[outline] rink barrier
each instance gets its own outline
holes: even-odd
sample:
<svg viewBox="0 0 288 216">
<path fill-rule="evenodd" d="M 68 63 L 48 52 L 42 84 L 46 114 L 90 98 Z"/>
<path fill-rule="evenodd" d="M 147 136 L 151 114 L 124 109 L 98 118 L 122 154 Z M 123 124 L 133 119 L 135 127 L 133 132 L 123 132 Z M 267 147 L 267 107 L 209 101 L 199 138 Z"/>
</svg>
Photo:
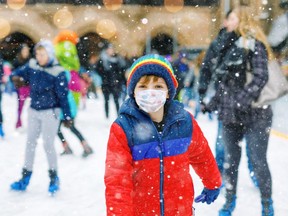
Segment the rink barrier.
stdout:
<svg viewBox="0 0 288 216">
<path fill-rule="evenodd" d="M 284 133 L 280 132 L 276 130 L 273 130 L 272 128 L 271 133 L 272 135 L 282 138 L 286 140 L 288 140 L 288 135 Z"/>
</svg>

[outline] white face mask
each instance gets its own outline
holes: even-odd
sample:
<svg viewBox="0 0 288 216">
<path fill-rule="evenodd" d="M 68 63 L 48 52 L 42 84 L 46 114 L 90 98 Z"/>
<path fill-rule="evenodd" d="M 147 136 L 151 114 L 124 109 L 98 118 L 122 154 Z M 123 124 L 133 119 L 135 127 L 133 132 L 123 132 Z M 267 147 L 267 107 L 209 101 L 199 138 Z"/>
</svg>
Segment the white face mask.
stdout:
<svg viewBox="0 0 288 216">
<path fill-rule="evenodd" d="M 159 90 L 155 90 L 150 89 L 146 90 L 142 90 L 137 92 L 135 96 L 136 102 L 139 107 L 144 111 L 148 113 L 155 112 L 156 112 L 162 107 L 163 107 L 166 101 L 167 91 Z"/>
</svg>

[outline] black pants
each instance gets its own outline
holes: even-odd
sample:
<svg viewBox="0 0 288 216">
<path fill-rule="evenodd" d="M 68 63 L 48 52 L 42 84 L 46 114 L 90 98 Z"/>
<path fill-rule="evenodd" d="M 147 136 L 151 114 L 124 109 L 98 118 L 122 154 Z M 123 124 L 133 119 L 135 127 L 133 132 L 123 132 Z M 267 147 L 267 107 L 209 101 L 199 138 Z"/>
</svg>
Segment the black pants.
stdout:
<svg viewBox="0 0 288 216">
<path fill-rule="evenodd" d="M 114 88 L 110 87 L 102 86 L 102 91 L 104 96 L 105 104 L 105 114 L 107 119 L 109 116 L 109 106 L 110 94 L 112 94 L 114 101 L 116 109 L 117 114 L 119 110 L 119 100 L 121 93 L 121 88 L 117 88 L 117 87 Z"/>
<path fill-rule="evenodd" d="M 223 123 L 223 138 L 225 150 L 225 161 L 227 165 L 225 167 L 226 189 L 227 195 L 236 195 L 238 175 L 238 170 L 241 157 L 241 152 L 242 148 L 239 146 L 239 142 L 245 137 L 248 150 L 250 154 L 250 158 L 251 164 L 256 177 L 259 184 L 260 193 L 262 198 L 270 198 L 272 194 L 272 181 L 270 172 L 269 167 L 267 161 L 267 150 L 270 132 L 270 130 L 272 123 L 272 110 L 268 107 L 265 117 L 261 115 L 258 119 L 246 124 L 227 124 Z"/>
<path fill-rule="evenodd" d="M 74 124 L 74 121 L 72 125 L 70 128 L 71 132 L 77 136 L 77 137 L 80 141 L 81 142 L 85 141 L 84 137 L 82 135 L 76 128 Z M 58 128 L 58 137 L 60 138 L 61 142 L 65 142 L 66 141 L 62 132 L 61 133 L 61 129 L 62 121 L 61 121 Z"/>
</svg>

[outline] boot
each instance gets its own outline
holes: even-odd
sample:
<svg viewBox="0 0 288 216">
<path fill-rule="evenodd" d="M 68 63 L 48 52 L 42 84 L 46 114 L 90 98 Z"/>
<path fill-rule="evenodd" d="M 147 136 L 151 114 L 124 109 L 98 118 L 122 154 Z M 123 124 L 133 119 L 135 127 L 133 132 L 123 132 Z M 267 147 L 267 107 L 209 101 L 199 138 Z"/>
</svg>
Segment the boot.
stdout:
<svg viewBox="0 0 288 216">
<path fill-rule="evenodd" d="M 51 170 L 47 171 L 49 172 L 50 181 L 49 185 L 48 192 L 52 194 L 56 193 L 59 189 L 60 182 L 59 181 L 59 177 L 57 175 L 57 171 L 55 170 Z"/>
<path fill-rule="evenodd" d="M 21 120 L 18 120 L 16 124 L 16 129 L 21 128 L 22 127 L 22 123 Z"/>
<path fill-rule="evenodd" d="M 84 152 L 82 153 L 82 157 L 85 158 L 89 156 L 91 154 L 93 154 L 93 152 L 92 148 L 88 145 L 86 141 L 82 141 L 81 143 L 84 149 Z"/>
<path fill-rule="evenodd" d="M 219 212 L 219 216 L 231 216 L 236 206 L 236 196 L 234 195 L 226 196 L 226 201 L 224 205 L 220 211 Z"/>
<path fill-rule="evenodd" d="M 73 152 L 69 146 L 69 144 L 65 141 L 63 142 L 62 143 L 64 150 L 60 155 L 62 156 L 63 155 L 68 155 L 73 154 Z"/>
<path fill-rule="evenodd" d="M 32 171 L 28 171 L 28 170 L 23 168 L 22 173 L 22 178 L 18 181 L 15 182 L 10 185 L 10 187 L 12 190 L 19 191 L 25 191 L 27 186 L 29 185 L 29 183 L 32 173 Z"/>
<path fill-rule="evenodd" d="M 263 198 L 261 202 L 262 206 L 262 216 L 274 216 L 274 213 L 273 202 L 271 198 Z"/>
<path fill-rule="evenodd" d="M 3 130 L 3 127 L 1 122 L 0 124 L 0 137 L 2 137 L 3 138 L 5 134 Z"/>
</svg>

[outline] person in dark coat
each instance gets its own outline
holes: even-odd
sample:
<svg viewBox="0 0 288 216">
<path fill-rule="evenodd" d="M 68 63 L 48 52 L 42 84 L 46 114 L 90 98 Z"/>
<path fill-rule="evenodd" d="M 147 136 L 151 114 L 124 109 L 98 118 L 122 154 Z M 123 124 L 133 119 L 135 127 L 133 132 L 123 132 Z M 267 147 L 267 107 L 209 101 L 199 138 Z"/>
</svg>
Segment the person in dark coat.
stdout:
<svg viewBox="0 0 288 216">
<path fill-rule="evenodd" d="M 104 96 L 105 106 L 105 114 L 106 118 L 109 118 L 109 105 L 110 95 L 112 94 L 114 101 L 116 109 L 117 114 L 119 110 L 119 100 L 123 89 L 123 85 L 125 86 L 126 82 L 125 75 L 125 61 L 121 57 L 116 54 L 114 48 L 112 44 L 109 44 L 107 48 L 101 53 L 99 61 L 98 61 L 96 69 L 102 79 L 102 92 Z"/>
<path fill-rule="evenodd" d="M 229 16 L 232 11 L 231 10 L 227 12 L 224 22 L 223 20 L 223 28 L 219 32 L 216 38 L 212 42 L 207 50 L 203 61 L 200 70 L 199 85 L 198 89 L 200 106 L 202 107 L 202 112 L 204 113 L 208 110 L 205 110 L 205 105 L 204 101 L 206 100 L 206 94 L 208 90 L 210 83 L 212 82 L 216 91 L 221 80 L 221 73 L 216 75 L 216 71 L 217 67 L 221 64 L 221 62 L 224 58 L 225 53 L 227 52 L 232 45 L 234 40 L 238 36 L 236 36 L 234 31 L 227 31 L 227 21 Z M 224 170 L 225 152 L 223 140 L 223 134 L 222 136 L 223 126 L 222 121 L 218 120 L 218 128 L 216 141 L 215 148 L 215 156 L 220 172 L 224 175 Z M 246 148 L 246 152 L 248 160 L 248 167 L 250 176 L 254 185 L 258 188 L 258 183 L 254 173 L 250 158 L 249 150 Z"/>
<path fill-rule="evenodd" d="M 209 110 L 216 110 L 218 113 L 218 118 L 223 124 L 223 139 L 225 150 L 225 165 L 224 173 L 225 177 L 226 201 L 223 207 L 219 212 L 219 216 L 227 216 L 231 215 L 236 205 L 236 198 L 238 174 L 238 170 L 241 157 L 241 147 L 240 142 L 245 138 L 248 151 L 249 149 L 251 163 L 258 182 L 260 191 L 262 208 L 262 216 L 274 216 L 272 196 L 272 179 L 267 160 L 267 151 L 270 131 L 272 123 L 272 110 L 270 105 L 259 107 L 253 107 L 252 104 L 257 99 L 268 80 L 268 62 L 273 56 L 265 35 L 263 31 L 253 15 L 251 8 L 245 6 L 241 6 L 234 9 L 229 16 L 227 22 L 227 31 L 233 33 L 232 38 L 225 43 L 229 48 L 220 54 L 222 59 L 215 70 L 216 76 L 219 76 L 219 85 L 214 96 L 206 107 Z M 253 77 L 251 81 L 247 83 L 246 75 L 248 71 L 252 73 Z"/>
</svg>

